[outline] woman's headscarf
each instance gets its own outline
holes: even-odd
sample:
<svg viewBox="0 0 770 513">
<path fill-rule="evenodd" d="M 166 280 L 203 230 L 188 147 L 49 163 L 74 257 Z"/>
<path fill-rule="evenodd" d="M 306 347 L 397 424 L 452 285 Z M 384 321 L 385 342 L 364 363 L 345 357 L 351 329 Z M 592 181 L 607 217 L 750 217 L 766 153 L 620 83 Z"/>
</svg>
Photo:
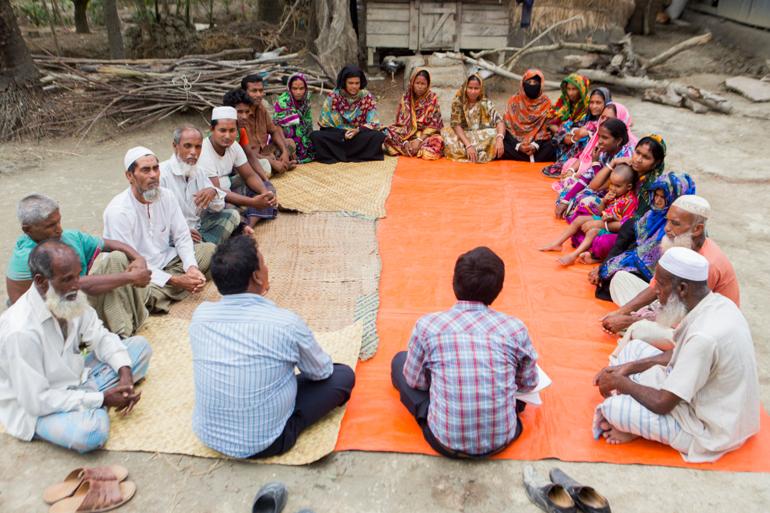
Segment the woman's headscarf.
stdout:
<svg viewBox="0 0 770 513">
<path fill-rule="evenodd" d="M 666 217 L 669 208 L 677 198 L 683 195 L 696 193 L 695 183 L 688 174 L 671 172 L 662 175 L 650 184 L 647 200 L 652 207 L 639 219 L 635 223 L 635 229 L 636 239 L 634 247 L 608 260 L 599 267 L 599 275 L 602 280 L 608 280 L 617 272 L 622 270 L 638 274 L 648 281 L 652 278 L 657 262 L 661 255 L 660 242 L 665 233 Z M 663 209 L 655 209 L 653 200 L 655 191 L 660 189 L 664 191 L 666 203 Z"/>
<path fill-rule="evenodd" d="M 309 96 L 309 90 L 306 76 L 302 73 L 295 73 L 288 78 L 287 85 L 287 93 L 288 91 L 287 103 L 289 107 L 302 113 L 310 109 L 310 102 L 308 102 Z M 291 89 L 292 83 L 297 80 L 301 80 L 305 86 L 305 92 L 303 96 L 300 100 L 296 100 L 293 95 Z"/>
<path fill-rule="evenodd" d="M 604 107 L 613 103 L 610 90 L 605 87 L 601 86 L 593 88 L 588 96 L 588 103 L 590 103 L 590 99 L 594 94 L 598 94 L 603 98 L 604 102 Z M 589 109 L 586 110 L 585 119 L 588 121 L 595 121 L 601 114 L 601 113 L 597 116 L 593 116 Z"/>
<path fill-rule="evenodd" d="M 440 131 L 443 126 L 437 94 L 430 90 L 431 79 L 429 71 L 425 68 L 416 68 L 412 74 L 408 88 L 401 99 L 397 113 L 395 126 L 401 136 L 406 139 L 410 138 L 421 129 L 428 128 Z M 427 76 L 428 88 L 424 94 L 418 97 L 414 93 L 414 85 L 417 78 L 423 71 Z"/>
<path fill-rule="evenodd" d="M 588 79 L 576 73 L 572 73 L 563 79 L 561 83 L 561 95 L 552 109 L 552 117 L 564 122 L 569 120 L 574 121 L 578 121 L 584 117 L 587 111 L 589 98 L 588 93 L 588 88 L 590 83 Z M 580 95 L 579 99 L 574 103 L 571 102 L 567 94 L 567 84 L 575 86 L 578 90 Z"/>
<path fill-rule="evenodd" d="M 363 71 L 358 66 L 352 65 L 348 65 L 343 67 L 338 74 L 335 88 L 341 91 L 346 91 L 346 80 L 349 78 L 356 77 L 360 78 L 360 91 L 363 91 L 366 87 L 368 83 L 367 79 Z"/>
<path fill-rule="evenodd" d="M 649 134 L 641 139 L 648 138 L 658 143 L 663 150 L 663 157 L 653 170 L 640 177 L 637 187 L 639 202 L 635 216 L 638 219 L 650 209 L 651 205 L 651 196 L 647 193 L 651 192 L 655 181 L 662 175 L 665 167 L 665 158 L 667 151 L 667 145 L 661 136 L 657 134 Z"/>
<path fill-rule="evenodd" d="M 476 102 L 480 108 L 480 124 L 487 127 L 491 122 L 491 114 L 487 106 L 484 82 L 479 73 L 472 73 L 466 80 L 457 92 L 452 103 L 451 122 L 451 126 L 462 126 L 466 127 L 470 125 L 468 121 L 467 114 L 470 107 L 466 92 L 468 83 L 472 80 L 477 80 L 480 85 L 480 94 Z"/>
<path fill-rule="evenodd" d="M 519 142 L 526 143 L 546 139 L 550 137 L 547 127 L 547 123 L 552 105 L 550 99 L 543 94 L 544 75 L 539 69 L 530 69 L 525 72 L 519 85 L 519 92 L 509 98 L 505 114 L 505 122 L 508 130 Z M 524 92 L 524 82 L 536 77 L 540 79 L 541 88 L 539 96 L 531 100 Z"/>
</svg>

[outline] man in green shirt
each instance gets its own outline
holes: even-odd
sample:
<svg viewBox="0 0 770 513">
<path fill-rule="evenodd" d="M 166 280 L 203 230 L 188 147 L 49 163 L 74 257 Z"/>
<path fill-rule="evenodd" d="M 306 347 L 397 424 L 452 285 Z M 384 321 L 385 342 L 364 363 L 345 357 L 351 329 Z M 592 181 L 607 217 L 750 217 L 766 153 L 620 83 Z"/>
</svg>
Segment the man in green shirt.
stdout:
<svg viewBox="0 0 770 513">
<path fill-rule="evenodd" d="M 140 299 L 146 294 L 135 289 L 145 287 L 149 284 L 151 275 L 144 258 L 131 247 L 119 241 L 108 240 L 75 230 L 62 230 L 60 209 L 56 201 L 42 194 L 30 194 L 22 199 L 17 206 L 17 215 L 24 233 L 17 240 L 9 262 L 6 277 L 7 292 L 11 305 L 27 291 L 32 283 L 32 276 L 28 263 L 29 254 L 41 242 L 48 239 L 58 239 L 74 249 L 81 263 L 80 288 L 88 295 L 89 300 L 108 329 L 122 337 L 130 337 L 141 325 L 149 314 Z M 116 301 L 127 302 L 136 305 L 131 320 L 121 316 L 111 315 L 111 304 Z"/>
</svg>

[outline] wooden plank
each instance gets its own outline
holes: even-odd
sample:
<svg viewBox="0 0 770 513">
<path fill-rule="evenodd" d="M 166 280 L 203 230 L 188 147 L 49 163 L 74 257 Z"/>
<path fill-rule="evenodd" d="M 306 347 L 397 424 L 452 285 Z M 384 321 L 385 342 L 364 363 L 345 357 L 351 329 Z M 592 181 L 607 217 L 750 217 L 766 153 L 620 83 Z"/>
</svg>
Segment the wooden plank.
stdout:
<svg viewBox="0 0 770 513">
<path fill-rule="evenodd" d="M 464 33 L 460 43 L 461 49 L 488 49 L 505 47 L 508 41 L 507 36 L 503 37 L 499 36 L 494 37 L 474 36 L 470 36 Z"/>
<path fill-rule="evenodd" d="M 507 9 L 481 10 L 483 11 L 478 10 L 469 6 L 464 6 L 463 15 L 461 19 L 463 23 L 483 24 L 489 24 L 510 26 L 511 23 Z"/>
<path fill-rule="evenodd" d="M 374 48 L 410 48 L 409 43 L 409 38 L 405 35 L 373 35 L 367 34 L 367 46 Z M 497 45 L 501 47 L 506 45 Z"/>
<path fill-rule="evenodd" d="M 495 25 L 484 25 L 463 23 L 461 27 L 461 32 L 463 36 L 507 37 L 509 30 L 509 26 Z"/>
<path fill-rule="evenodd" d="M 455 21 L 456 31 L 453 37 L 453 47 L 456 52 L 460 52 L 460 47 L 461 35 L 463 31 L 462 27 L 462 23 L 464 8 L 463 2 L 460 0 L 456 1 L 456 16 Z"/>
<path fill-rule="evenodd" d="M 395 5 L 387 8 L 375 8 L 369 7 L 366 12 L 367 20 L 376 21 L 402 21 L 409 22 L 409 11 L 406 5 Z"/>
<path fill-rule="evenodd" d="M 378 35 L 400 35 L 406 37 L 409 35 L 409 21 L 394 21 L 392 22 L 376 21 L 367 20 L 366 26 L 367 36 Z"/>
</svg>

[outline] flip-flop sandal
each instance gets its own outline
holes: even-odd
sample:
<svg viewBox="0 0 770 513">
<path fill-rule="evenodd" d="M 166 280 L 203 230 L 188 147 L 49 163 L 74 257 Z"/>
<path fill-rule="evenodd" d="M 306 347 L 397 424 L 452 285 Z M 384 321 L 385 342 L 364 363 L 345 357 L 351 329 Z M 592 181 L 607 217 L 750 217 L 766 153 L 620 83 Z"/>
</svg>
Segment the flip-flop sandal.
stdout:
<svg viewBox="0 0 770 513">
<path fill-rule="evenodd" d="M 130 500 L 136 492 L 136 484 L 130 481 L 120 482 L 114 480 L 110 481 L 84 481 L 71 497 L 66 498 L 52 505 L 48 513 L 99 513 L 108 511 L 118 508 Z"/>
<path fill-rule="evenodd" d="M 128 475 L 128 470 L 124 467 L 120 465 L 107 466 L 88 468 L 78 468 L 69 473 L 62 482 L 57 483 L 46 488 L 43 493 L 43 499 L 47 504 L 52 504 L 62 499 L 72 496 L 83 481 L 89 480 L 104 481 L 114 480 L 120 482 L 126 479 Z"/>
</svg>

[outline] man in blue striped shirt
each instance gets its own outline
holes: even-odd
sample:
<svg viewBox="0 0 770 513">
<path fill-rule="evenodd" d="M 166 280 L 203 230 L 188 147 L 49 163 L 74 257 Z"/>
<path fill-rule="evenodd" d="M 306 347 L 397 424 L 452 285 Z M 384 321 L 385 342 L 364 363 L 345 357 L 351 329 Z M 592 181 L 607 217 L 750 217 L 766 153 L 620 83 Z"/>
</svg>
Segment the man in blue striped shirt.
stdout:
<svg viewBox="0 0 770 513">
<path fill-rule="evenodd" d="M 255 241 L 246 235 L 228 239 L 218 248 L 212 259 L 211 272 L 214 281 L 223 298 L 218 302 L 205 302 L 196 309 L 190 327 L 195 389 L 195 404 L 193 416 L 193 430 L 201 441 L 210 448 L 235 458 L 266 457 L 281 454 L 291 449 L 302 431 L 348 400 L 355 382 L 354 371 L 346 365 L 335 364 L 319 345 L 305 322 L 297 315 L 276 305 L 262 296 L 269 290 L 268 269 Z M 295 366 L 301 371 L 295 376 Z"/>
</svg>

